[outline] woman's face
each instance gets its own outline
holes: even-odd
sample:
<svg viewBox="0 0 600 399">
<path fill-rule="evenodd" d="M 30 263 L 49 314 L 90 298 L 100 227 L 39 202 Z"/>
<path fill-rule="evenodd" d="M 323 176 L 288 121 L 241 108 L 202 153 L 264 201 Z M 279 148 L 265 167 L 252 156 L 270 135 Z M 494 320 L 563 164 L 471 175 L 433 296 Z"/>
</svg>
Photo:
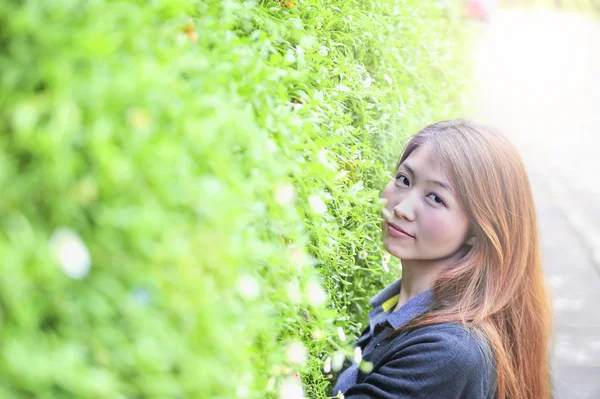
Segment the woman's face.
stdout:
<svg viewBox="0 0 600 399">
<path fill-rule="evenodd" d="M 383 245 L 390 254 L 404 260 L 440 260 L 450 257 L 460 249 L 468 238 L 469 223 L 458 196 L 450 180 L 437 161 L 432 156 L 427 144 L 414 150 L 400 166 L 395 175 L 384 189 L 383 196 L 387 201 L 386 208 L 389 214 L 383 224 Z"/>
</svg>

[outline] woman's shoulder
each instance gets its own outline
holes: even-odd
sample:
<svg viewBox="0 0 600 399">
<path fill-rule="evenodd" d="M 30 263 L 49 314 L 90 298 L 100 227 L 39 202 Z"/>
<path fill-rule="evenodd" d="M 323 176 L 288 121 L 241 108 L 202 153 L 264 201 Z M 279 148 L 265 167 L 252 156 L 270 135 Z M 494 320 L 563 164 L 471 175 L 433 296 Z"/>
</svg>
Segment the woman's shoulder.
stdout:
<svg viewBox="0 0 600 399">
<path fill-rule="evenodd" d="M 392 344 L 393 352 L 398 352 L 404 356 L 409 354 L 421 357 L 432 357 L 432 367 L 452 367 L 452 365 L 460 365 L 462 370 L 469 369 L 476 373 L 493 370 L 493 353 L 489 344 L 483 333 L 477 329 L 465 325 L 461 323 L 447 322 L 418 327 L 409 331 L 401 338 Z"/>
<path fill-rule="evenodd" d="M 386 392 L 389 396 L 381 395 L 376 397 L 420 397 L 493 398 L 496 383 L 495 370 L 492 359 L 486 352 L 485 344 L 478 332 L 459 323 L 439 323 L 412 329 L 393 338 L 377 347 L 368 354 L 369 360 L 374 362 L 374 367 L 370 373 L 359 372 L 356 385 L 347 392 L 358 397 L 366 397 L 373 392 Z"/>
<path fill-rule="evenodd" d="M 405 338 L 408 339 L 430 339 L 434 338 L 443 340 L 449 343 L 460 344 L 471 346 L 475 345 L 478 346 L 487 345 L 485 338 L 482 332 L 475 327 L 468 326 L 462 323 L 456 322 L 441 322 L 418 327 L 407 331 Z"/>
</svg>

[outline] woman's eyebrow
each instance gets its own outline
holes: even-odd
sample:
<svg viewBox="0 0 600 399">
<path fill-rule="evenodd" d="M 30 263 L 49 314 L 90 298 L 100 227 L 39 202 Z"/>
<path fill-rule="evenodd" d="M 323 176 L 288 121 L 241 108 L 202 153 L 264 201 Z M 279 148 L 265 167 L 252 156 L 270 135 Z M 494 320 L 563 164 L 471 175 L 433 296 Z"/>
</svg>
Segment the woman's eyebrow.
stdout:
<svg viewBox="0 0 600 399">
<path fill-rule="evenodd" d="M 437 185 L 443 188 L 451 193 L 453 193 L 453 189 L 452 188 L 448 183 L 441 181 L 433 179 L 430 179 L 426 181 L 428 182 Z M 410 165 L 405 162 L 400 165 L 400 166 L 404 166 L 412 176 L 414 178 L 416 174 L 415 174 L 414 170 Z"/>
</svg>

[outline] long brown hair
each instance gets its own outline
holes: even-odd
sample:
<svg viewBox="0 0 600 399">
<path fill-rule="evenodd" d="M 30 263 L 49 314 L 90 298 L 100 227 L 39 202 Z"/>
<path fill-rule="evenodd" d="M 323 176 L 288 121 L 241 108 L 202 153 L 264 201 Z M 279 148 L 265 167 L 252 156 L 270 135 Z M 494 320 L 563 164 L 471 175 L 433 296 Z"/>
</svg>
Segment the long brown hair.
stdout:
<svg viewBox="0 0 600 399">
<path fill-rule="evenodd" d="M 471 232 L 475 237 L 474 245 L 458 263 L 445 269 L 438 274 L 432 285 L 434 301 L 431 310 L 397 330 L 394 334 L 418 327 L 441 322 L 459 322 L 484 335 L 492 348 L 497 374 L 497 399 L 542 399 L 550 397 L 549 365 L 549 348 L 552 329 L 551 302 L 543 275 L 536 216 L 531 188 L 524 165 L 518 152 L 506 138 L 492 128 L 467 120 L 451 120 L 433 124 L 425 128 L 410 140 L 399 161 L 398 166 L 417 148 L 426 143 L 445 167 L 456 188 L 469 219 Z"/>
</svg>

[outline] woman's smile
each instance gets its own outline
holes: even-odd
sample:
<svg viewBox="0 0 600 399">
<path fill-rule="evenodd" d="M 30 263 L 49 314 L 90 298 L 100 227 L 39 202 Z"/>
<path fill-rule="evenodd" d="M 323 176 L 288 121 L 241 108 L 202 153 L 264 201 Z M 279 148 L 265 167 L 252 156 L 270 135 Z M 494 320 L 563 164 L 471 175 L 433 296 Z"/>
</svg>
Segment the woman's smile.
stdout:
<svg viewBox="0 0 600 399">
<path fill-rule="evenodd" d="M 414 240 L 414 236 L 410 234 L 398 226 L 395 225 L 388 222 L 386 222 L 388 226 L 388 233 L 392 236 L 398 238 L 413 238 Z"/>
</svg>

